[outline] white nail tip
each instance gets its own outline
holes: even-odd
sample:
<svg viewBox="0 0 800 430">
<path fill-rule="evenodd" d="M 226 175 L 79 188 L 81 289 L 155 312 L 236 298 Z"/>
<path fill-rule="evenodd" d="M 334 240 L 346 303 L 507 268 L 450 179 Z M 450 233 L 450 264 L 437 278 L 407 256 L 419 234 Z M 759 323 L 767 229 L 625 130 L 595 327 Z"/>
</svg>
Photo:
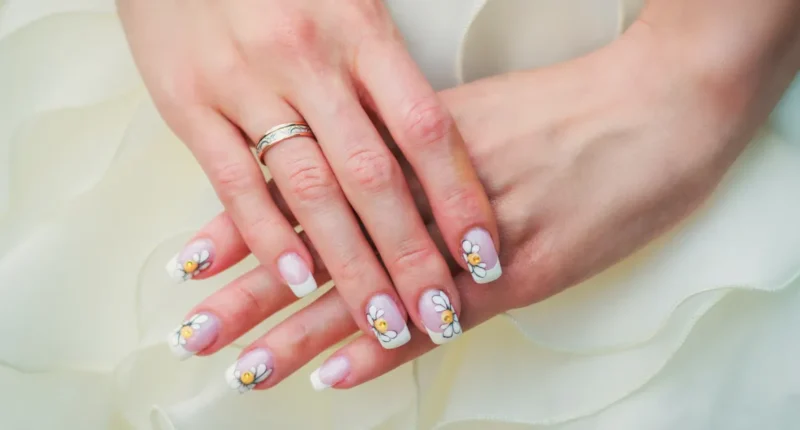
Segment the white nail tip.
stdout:
<svg viewBox="0 0 800 430">
<path fill-rule="evenodd" d="M 426 327 L 426 330 L 433 343 L 438 345 L 442 345 L 450 342 L 454 340 L 461 335 L 461 333 L 455 334 L 449 338 L 445 337 L 442 333 L 434 332 Z"/>
<path fill-rule="evenodd" d="M 498 279 L 502 276 L 502 267 L 498 262 L 495 267 L 487 271 L 486 275 L 483 277 L 479 277 L 473 274 L 472 276 L 475 282 L 479 284 L 485 284 L 490 283 Z"/>
<path fill-rule="evenodd" d="M 388 342 L 380 342 L 384 349 L 394 349 L 402 346 L 409 342 L 411 338 L 410 330 L 405 325 L 403 329 L 395 338 Z"/>
<path fill-rule="evenodd" d="M 310 381 L 312 386 L 314 390 L 319 392 L 324 390 L 331 387 L 330 386 L 322 382 L 319 375 L 321 369 L 317 368 L 310 376 Z"/>
<path fill-rule="evenodd" d="M 170 332 L 167 339 L 167 343 L 171 351 L 179 360 L 183 361 L 195 355 L 195 353 L 187 350 L 179 345 L 177 347 L 173 342 L 175 334 L 174 332 Z"/>
<path fill-rule="evenodd" d="M 307 280 L 303 284 L 295 285 L 289 284 L 289 286 L 295 295 L 299 298 L 304 297 L 314 292 L 318 287 L 318 286 L 313 276 L 309 276 Z"/>
<path fill-rule="evenodd" d="M 181 283 L 185 282 L 185 278 L 177 273 L 178 263 L 178 258 L 179 254 L 175 254 L 169 261 L 166 265 L 165 269 L 170 278 L 176 283 Z"/>
</svg>

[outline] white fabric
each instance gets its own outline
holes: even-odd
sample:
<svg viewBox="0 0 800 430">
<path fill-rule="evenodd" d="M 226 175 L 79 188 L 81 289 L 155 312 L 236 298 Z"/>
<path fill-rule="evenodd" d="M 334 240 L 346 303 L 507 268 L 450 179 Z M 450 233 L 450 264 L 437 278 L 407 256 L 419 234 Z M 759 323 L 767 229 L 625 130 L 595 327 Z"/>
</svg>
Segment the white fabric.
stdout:
<svg viewBox="0 0 800 430">
<path fill-rule="evenodd" d="M 800 421 L 800 378 L 798 329 L 800 325 L 800 198 L 800 83 L 790 90 L 768 126 L 732 170 L 712 200 L 678 230 L 597 277 L 543 303 L 498 318 L 466 334 L 463 338 L 360 388 L 314 393 L 307 376 L 319 362 L 313 362 L 273 390 L 220 400 L 205 387 L 223 383 L 222 373 L 246 341 L 287 315 L 285 311 L 216 356 L 179 363 L 170 356 L 162 338 L 195 302 L 254 264 L 252 258 L 217 279 L 193 283 L 192 288 L 176 287 L 163 274 L 162 266 L 189 235 L 221 209 L 199 167 L 161 121 L 136 74 L 111 0 L 0 0 L 0 340 L 0 429 L 151 429 L 150 406 L 159 405 L 161 426 L 179 429 L 481 429 L 614 430 L 795 429 Z M 634 17 L 641 1 L 579 0 L 394 0 L 388 2 L 416 58 L 437 88 L 512 69 L 542 66 L 586 52 L 611 41 Z"/>
</svg>

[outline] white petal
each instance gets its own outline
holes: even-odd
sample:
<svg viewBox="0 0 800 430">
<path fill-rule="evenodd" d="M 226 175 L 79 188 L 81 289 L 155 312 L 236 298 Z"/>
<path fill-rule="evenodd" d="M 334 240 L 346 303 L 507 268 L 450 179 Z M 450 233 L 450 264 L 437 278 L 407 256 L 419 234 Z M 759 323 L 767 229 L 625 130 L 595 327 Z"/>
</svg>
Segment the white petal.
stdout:
<svg viewBox="0 0 800 430">
<path fill-rule="evenodd" d="M 250 370 L 253 374 L 257 380 L 267 369 L 266 364 L 262 363 L 255 367 L 251 368 Z"/>
<path fill-rule="evenodd" d="M 191 326 L 192 329 L 195 330 L 199 330 L 201 327 L 201 325 L 196 323 L 193 323 Z"/>
<path fill-rule="evenodd" d="M 383 309 L 382 309 L 378 310 L 378 311 L 376 315 L 376 318 L 378 318 L 382 317 L 385 313 Z"/>
<path fill-rule="evenodd" d="M 448 309 L 444 306 L 440 305 L 435 305 L 434 308 L 435 311 L 438 312 L 442 312 Z"/>
<path fill-rule="evenodd" d="M 258 384 L 262 382 L 267 379 L 270 375 L 272 371 L 272 369 L 266 369 L 265 367 L 265 369 L 261 375 L 255 379 L 255 384 Z"/>
<path fill-rule="evenodd" d="M 383 342 L 387 342 L 392 341 L 390 340 L 392 339 L 387 336 L 376 331 L 376 334 L 381 341 Z"/>
<path fill-rule="evenodd" d="M 179 344 L 181 345 L 185 345 L 187 343 L 186 338 L 185 338 L 181 336 L 179 338 Z"/>
<path fill-rule="evenodd" d="M 229 386 L 233 389 L 237 389 L 241 387 L 242 383 L 238 380 L 238 376 L 237 379 L 231 379 L 227 382 L 229 382 Z"/>
<path fill-rule="evenodd" d="M 471 253 L 478 253 L 480 250 L 481 249 L 479 245 L 476 244 L 472 246 Z"/>
<path fill-rule="evenodd" d="M 470 273 L 474 273 L 475 267 L 471 265 L 468 266 Z"/>
<path fill-rule="evenodd" d="M 444 329 L 443 335 L 445 338 L 449 338 L 453 336 L 454 329 L 452 324 L 451 323 L 448 327 Z"/>
<path fill-rule="evenodd" d="M 462 248 L 464 252 L 468 254 L 471 253 L 472 248 L 472 244 L 469 241 L 465 240 L 463 241 L 462 242 Z"/>
<path fill-rule="evenodd" d="M 195 323 L 201 324 L 207 322 L 209 318 L 208 315 L 200 314 L 193 317 L 192 322 Z"/>
<path fill-rule="evenodd" d="M 447 303 L 441 295 L 436 295 L 431 298 L 433 303 L 439 305 L 447 307 Z"/>
<path fill-rule="evenodd" d="M 368 312 L 370 316 L 374 319 L 376 319 L 377 310 L 376 306 L 373 305 L 369 307 Z"/>
<path fill-rule="evenodd" d="M 447 295 L 443 293 L 439 293 L 442 298 L 446 307 L 451 309 L 451 305 L 449 299 Z"/>
<path fill-rule="evenodd" d="M 487 266 L 487 264 L 482 262 L 478 264 L 478 267 L 483 268 L 485 269 Z"/>
<path fill-rule="evenodd" d="M 455 319 L 452 325 L 453 325 L 454 332 L 459 335 L 462 331 L 460 323 L 456 320 Z"/>
<path fill-rule="evenodd" d="M 384 333 L 384 336 L 388 337 L 389 339 L 393 339 L 397 337 L 397 332 L 395 331 L 391 331 L 391 330 Z"/>
<path fill-rule="evenodd" d="M 368 323 L 370 326 L 374 326 L 374 321 L 375 321 L 372 316 L 368 314 L 366 316 Z"/>
<path fill-rule="evenodd" d="M 479 267 L 474 267 L 473 270 L 474 275 L 475 275 L 482 278 L 486 276 L 487 272 L 486 269 Z"/>
<path fill-rule="evenodd" d="M 238 379 L 241 377 L 241 372 L 240 370 L 236 370 L 234 373 L 234 377 Z"/>
<path fill-rule="evenodd" d="M 200 254 L 198 262 L 203 263 L 207 261 L 210 255 L 208 250 L 202 250 Z"/>
<path fill-rule="evenodd" d="M 444 330 L 445 329 L 450 325 L 449 323 L 445 323 L 440 326 L 440 329 Z"/>
<path fill-rule="evenodd" d="M 249 392 L 252 388 L 252 385 L 243 385 L 239 388 L 239 392 L 242 394 Z"/>
<path fill-rule="evenodd" d="M 197 263 L 200 263 L 200 255 L 198 253 L 194 253 L 192 257 L 192 260 Z"/>
<path fill-rule="evenodd" d="M 469 264 L 469 259 L 467 254 L 462 253 L 462 256 L 465 261 L 465 262 Z"/>
<path fill-rule="evenodd" d="M 211 263 L 209 262 L 207 262 L 200 266 L 198 270 L 200 271 L 205 270 L 209 267 Z"/>
</svg>

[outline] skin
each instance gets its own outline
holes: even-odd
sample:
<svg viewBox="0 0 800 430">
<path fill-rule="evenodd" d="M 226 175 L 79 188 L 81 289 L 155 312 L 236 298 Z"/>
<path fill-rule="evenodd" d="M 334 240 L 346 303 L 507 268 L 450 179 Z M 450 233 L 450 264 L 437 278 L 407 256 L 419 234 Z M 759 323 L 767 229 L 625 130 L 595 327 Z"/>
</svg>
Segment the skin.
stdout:
<svg viewBox="0 0 800 430">
<path fill-rule="evenodd" d="M 501 258 L 505 275 L 495 286 L 477 288 L 465 272 L 452 271 L 460 296 L 460 317 L 467 330 L 506 310 L 526 306 L 545 299 L 601 271 L 650 242 L 696 209 L 707 198 L 756 132 L 800 68 L 800 4 L 792 0 L 711 0 L 696 8 L 691 1 L 653 1 L 621 39 L 591 55 L 550 68 L 496 77 L 440 93 L 466 139 L 472 161 L 493 203 L 498 218 L 504 249 Z M 247 348 L 268 347 L 276 356 L 275 372 L 260 388 L 270 388 L 321 352 L 354 332 L 357 327 L 349 317 L 339 292 L 335 288 L 270 331 Z M 209 298 L 194 310 L 209 310 L 221 316 L 228 332 L 202 354 L 212 353 L 293 300 L 275 295 L 275 283 L 267 271 L 259 267 Z M 352 371 L 335 388 L 348 388 L 377 377 L 435 347 L 422 332 L 413 329 L 411 342 L 404 348 L 384 352 L 372 336 L 360 336 L 333 354 L 349 359 Z M 240 258 L 248 253 L 228 215 L 222 213 L 198 235 L 227 238 L 230 248 L 222 251 Z M 419 191 L 416 200 L 423 218 L 430 221 L 432 212 Z M 436 238 L 436 227 L 429 222 L 429 229 Z M 412 189 L 417 189 L 414 178 L 408 179 Z"/>
<path fill-rule="evenodd" d="M 449 113 L 408 54 L 381 0 L 118 0 L 118 9 L 136 62 L 161 115 L 192 152 L 204 170 L 245 243 L 271 275 L 279 278 L 278 260 L 288 254 L 297 254 L 313 274 L 315 264 L 307 247 L 271 197 L 263 174 L 247 143 L 256 142 L 275 125 L 306 120 L 319 140 L 301 136 L 275 146 L 263 156 L 292 220 L 299 221 L 312 240 L 346 304 L 365 332 L 372 332 L 363 316 L 366 303 L 378 293 L 390 296 L 405 316 L 405 307 L 416 310 L 416 297 L 431 286 L 448 291 L 456 304 L 459 299 L 447 263 L 426 230 L 398 162 L 371 121 L 370 114 L 380 118 L 418 178 L 450 252 L 458 256 L 464 233 L 479 226 L 499 240 L 492 208 L 466 152 L 464 142 Z"/>
</svg>

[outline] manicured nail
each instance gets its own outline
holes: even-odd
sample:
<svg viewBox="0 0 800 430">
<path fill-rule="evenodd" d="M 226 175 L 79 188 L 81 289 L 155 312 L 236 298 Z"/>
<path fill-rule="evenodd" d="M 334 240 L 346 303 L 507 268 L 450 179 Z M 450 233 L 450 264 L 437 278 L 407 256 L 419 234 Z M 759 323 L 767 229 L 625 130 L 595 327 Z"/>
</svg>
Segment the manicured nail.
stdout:
<svg viewBox="0 0 800 430">
<path fill-rule="evenodd" d="M 502 274 L 502 270 L 494 243 L 491 236 L 486 230 L 479 228 L 474 228 L 467 233 L 462 242 L 462 255 L 475 282 L 482 284 L 493 282 L 499 278 Z"/>
<path fill-rule="evenodd" d="M 367 307 L 366 318 L 375 335 L 385 349 L 393 349 L 401 346 L 410 341 L 410 332 L 400 310 L 391 297 L 387 295 L 377 295 L 371 299 Z"/>
<path fill-rule="evenodd" d="M 305 261 L 297 253 L 287 253 L 280 257 L 278 261 L 278 268 L 284 280 L 289 286 L 297 297 L 303 297 L 311 293 L 317 289 L 317 284 Z"/>
<path fill-rule="evenodd" d="M 187 281 L 197 276 L 203 271 L 209 268 L 213 262 L 215 256 L 213 243 L 207 239 L 199 239 L 188 244 L 181 252 L 177 254 L 167 263 L 166 268 L 167 272 L 175 281 L 179 283 Z"/>
<path fill-rule="evenodd" d="M 350 362 L 346 357 L 340 356 L 328 360 L 319 368 L 314 371 L 310 376 L 312 387 L 317 391 L 322 391 L 340 382 L 346 378 L 350 372 Z"/>
<path fill-rule="evenodd" d="M 272 354 L 267 349 L 254 349 L 243 356 L 235 363 L 226 370 L 225 377 L 230 388 L 237 391 L 242 394 L 249 392 L 259 384 L 263 382 L 272 374 L 274 366 Z"/>
<path fill-rule="evenodd" d="M 182 360 L 187 359 L 211 345 L 216 339 L 218 335 L 220 327 L 220 323 L 217 317 L 209 313 L 200 313 L 194 315 L 179 326 L 170 334 L 168 340 L 170 348 L 175 355 Z"/>
<path fill-rule="evenodd" d="M 451 341 L 461 335 L 462 331 L 458 316 L 453 307 L 448 296 L 442 290 L 429 290 L 420 297 L 419 306 L 420 315 L 428 333 L 431 339 L 435 344 L 440 345 Z"/>
</svg>

